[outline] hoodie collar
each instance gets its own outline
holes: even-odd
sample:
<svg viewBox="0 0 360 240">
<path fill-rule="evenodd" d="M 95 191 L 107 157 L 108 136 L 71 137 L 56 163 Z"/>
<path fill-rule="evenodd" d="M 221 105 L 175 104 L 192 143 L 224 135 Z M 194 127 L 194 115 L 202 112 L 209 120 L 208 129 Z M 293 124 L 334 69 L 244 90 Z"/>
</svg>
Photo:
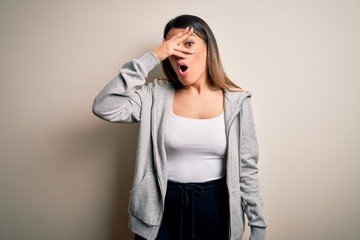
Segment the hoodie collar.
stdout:
<svg viewBox="0 0 360 240">
<path fill-rule="evenodd" d="M 241 103 L 243 99 L 244 99 L 251 96 L 251 92 L 247 91 L 238 92 L 232 91 L 227 91 L 226 89 L 225 94 L 225 99 L 229 101 L 234 104 Z"/>
<path fill-rule="evenodd" d="M 225 123 L 228 133 L 228 131 L 233 120 L 238 114 L 239 113 L 241 108 L 241 104 L 245 98 L 250 97 L 251 97 L 251 93 L 247 91 L 238 92 L 230 91 L 225 91 L 224 111 L 225 115 Z"/>
</svg>

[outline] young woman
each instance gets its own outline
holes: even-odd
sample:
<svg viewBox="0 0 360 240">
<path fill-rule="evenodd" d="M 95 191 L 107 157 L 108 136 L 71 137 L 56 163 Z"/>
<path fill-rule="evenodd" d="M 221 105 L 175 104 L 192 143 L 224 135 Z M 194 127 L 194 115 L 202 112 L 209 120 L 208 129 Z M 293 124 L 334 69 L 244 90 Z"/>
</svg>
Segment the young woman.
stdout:
<svg viewBox="0 0 360 240">
<path fill-rule="evenodd" d="M 140 122 L 140 126 L 133 186 L 130 192 L 129 211 L 129 227 L 136 235 L 135 239 L 184 240 L 194 239 L 201 240 L 212 240 L 241 239 L 244 229 L 244 211 L 248 217 L 251 230 L 251 240 L 264 240 L 266 224 L 264 218 L 257 174 L 258 148 L 251 108 L 250 93 L 244 91 L 229 79 L 223 69 L 216 41 L 211 29 L 201 18 L 190 15 L 181 15 L 169 21 L 164 30 L 164 39 L 161 45 L 137 59 L 132 60 L 125 64 L 118 75 L 101 91 L 95 99 L 93 107 L 94 114 L 105 120 L 115 122 Z M 146 75 L 161 62 L 168 80 L 158 80 L 145 84 Z"/>
</svg>

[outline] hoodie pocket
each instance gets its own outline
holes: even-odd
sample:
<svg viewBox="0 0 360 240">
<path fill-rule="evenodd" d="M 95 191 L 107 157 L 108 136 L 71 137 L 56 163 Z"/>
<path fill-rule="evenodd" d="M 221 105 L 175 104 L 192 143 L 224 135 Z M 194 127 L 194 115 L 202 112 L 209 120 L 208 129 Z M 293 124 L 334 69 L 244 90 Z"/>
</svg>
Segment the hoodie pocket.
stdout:
<svg viewBox="0 0 360 240">
<path fill-rule="evenodd" d="M 132 189 L 129 194 L 130 194 L 128 213 L 144 223 L 149 226 L 153 226 L 157 225 L 158 220 L 161 208 L 161 195 L 156 176 L 153 171 L 147 171 L 144 177 L 139 184 Z"/>
</svg>

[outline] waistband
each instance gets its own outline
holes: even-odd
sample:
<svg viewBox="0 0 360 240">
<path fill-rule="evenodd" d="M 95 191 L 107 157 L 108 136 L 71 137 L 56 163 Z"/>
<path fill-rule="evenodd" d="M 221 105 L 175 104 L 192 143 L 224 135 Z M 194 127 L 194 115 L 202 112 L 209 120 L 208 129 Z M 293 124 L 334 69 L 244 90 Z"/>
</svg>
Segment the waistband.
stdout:
<svg viewBox="0 0 360 240">
<path fill-rule="evenodd" d="M 179 183 L 181 182 L 168 181 L 167 190 L 171 192 L 175 192 L 180 190 L 185 189 L 188 187 L 194 187 L 198 189 L 202 189 L 202 191 L 204 191 L 216 188 L 224 185 L 225 183 L 226 185 L 226 179 L 227 178 L 223 177 L 222 178 L 205 182 L 199 182 Z"/>
</svg>

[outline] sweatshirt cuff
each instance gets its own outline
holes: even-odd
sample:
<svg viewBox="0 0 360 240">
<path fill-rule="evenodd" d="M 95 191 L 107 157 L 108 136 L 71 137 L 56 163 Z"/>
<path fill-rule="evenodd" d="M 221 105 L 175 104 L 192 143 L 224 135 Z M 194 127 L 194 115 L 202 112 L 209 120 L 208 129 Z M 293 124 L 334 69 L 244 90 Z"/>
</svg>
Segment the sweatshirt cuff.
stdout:
<svg viewBox="0 0 360 240">
<path fill-rule="evenodd" d="M 251 231 L 250 240 L 265 240 L 265 235 L 266 231 L 265 228 L 257 227 L 251 227 Z"/>
<path fill-rule="evenodd" d="M 153 51 L 149 51 L 147 52 L 138 58 L 138 59 L 142 64 L 145 68 L 147 72 L 151 71 L 154 68 L 160 63 L 156 56 L 151 52 Z"/>
</svg>

